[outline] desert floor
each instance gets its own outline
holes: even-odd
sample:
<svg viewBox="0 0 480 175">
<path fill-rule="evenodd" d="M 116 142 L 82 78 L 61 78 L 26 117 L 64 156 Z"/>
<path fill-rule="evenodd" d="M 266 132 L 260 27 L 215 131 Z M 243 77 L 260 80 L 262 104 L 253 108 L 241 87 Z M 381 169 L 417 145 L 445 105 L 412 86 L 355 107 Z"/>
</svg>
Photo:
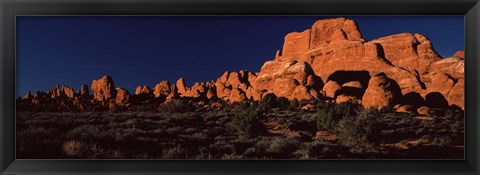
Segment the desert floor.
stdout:
<svg viewBox="0 0 480 175">
<path fill-rule="evenodd" d="M 57 112 L 17 112 L 17 146 L 17 159 L 180 159 L 464 159 L 464 112 L 452 110 L 441 111 L 436 114 L 422 115 L 411 113 L 399 113 L 387 108 L 379 110 L 364 109 L 353 104 L 342 105 L 328 104 L 312 106 L 290 105 L 261 111 L 252 104 L 237 104 L 227 108 L 218 109 L 208 108 L 197 108 L 192 112 L 167 111 L 139 112 L 128 111 L 118 112 L 83 112 L 79 113 Z"/>
</svg>

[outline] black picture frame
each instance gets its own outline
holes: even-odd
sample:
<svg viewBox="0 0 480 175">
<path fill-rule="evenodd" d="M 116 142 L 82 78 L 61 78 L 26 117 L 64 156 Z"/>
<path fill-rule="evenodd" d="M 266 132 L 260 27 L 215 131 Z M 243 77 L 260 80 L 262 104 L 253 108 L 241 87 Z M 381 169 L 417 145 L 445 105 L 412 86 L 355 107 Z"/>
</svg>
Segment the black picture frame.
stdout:
<svg viewBox="0 0 480 175">
<path fill-rule="evenodd" d="M 215 0 L 179 0 L 175 1 L 167 0 L 105 0 L 101 1 L 83 0 L 0 0 L 0 39 L 1 66 L 0 77 L 0 174 L 138 174 L 375 174 L 479 174 L 480 170 L 479 119 L 479 89 L 478 85 L 480 78 L 479 70 L 480 46 L 480 5 L 479 0 L 343 0 L 280 0 L 276 1 L 262 0 L 233 0 L 229 1 Z M 465 148 L 465 160 L 75 160 L 15 160 L 15 153 L 15 36 L 15 18 L 19 15 L 465 15 L 465 105 L 465 135 L 466 139 Z"/>
</svg>

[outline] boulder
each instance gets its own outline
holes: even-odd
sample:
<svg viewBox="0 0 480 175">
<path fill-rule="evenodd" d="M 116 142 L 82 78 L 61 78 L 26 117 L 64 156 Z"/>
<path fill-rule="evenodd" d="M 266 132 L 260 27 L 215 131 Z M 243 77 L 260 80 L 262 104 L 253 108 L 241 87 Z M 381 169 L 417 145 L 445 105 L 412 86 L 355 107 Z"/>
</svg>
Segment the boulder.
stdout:
<svg viewBox="0 0 480 175">
<path fill-rule="evenodd" d="M 190 90 L 186 92 L 184 96 L 189 97 L 197 98 L 202 97 L 206 97 L 206 93 L 208 92 L 209 88 L 214 88 L 215 86 L 213 83 L 209 82 L 205 83 L 205 82 L 198 83 L 200 82 L 196 82 L 190 89 Z"/>
<path fill-rule="evenodd" d="M 308 75 L 306 84 L 305 85 L 305 86 L 310 88 L 311 89 L 315 89 L 313 90 L 318 91 L 322 89 L 324 85 L 324 84 L 321 78 L 318 76 L 314 74 L 310 75 Z"/>
<path fill-rule="evenodd" d="M 256 73 L 247 71 L 247 75 L 248 75 L 247 77 L 249 85 L 253 87 L 255 86 L 254 83 L 255 85 L 255 81 L 257 77 L 257 74 Z"/>
<path fill-rule="evenodd" d="M 448 102 L 445 96 L 438 92 L 431 92 L 427 94 L 426 93 L 425 99 L 427 106 L 432 109 L 434 108 L 441 109 L 445 109 L 449 107 Z"/>
<path fill-rule="evenodd" d="M 248 87 L 250 88 L 247 88 L 246 92 L 245 92 L 247 99 L 260 100 L 262 99 L 263 93 L 266 91 L 262 90 L 256 90 L 256 89 L 252 87 Z"/>
<path fill-rule="evenodd" d="M 423 115 L 429 115 L 430 111 L 430 108 L 426 106 L 422 106 L 417 109 L 417 113 Z"/>
<path fill-rule="evenodd" d="M 314 74 L 310 66 L 306 62 L 301 63 L 297 61 L 291 60 L 285 60 L 283 61 L 267 61 L 262 67 L 260 72 L 257 77 L 255 81 L 256 89 L 262 89 L 271 90 L 275 87 L 273 85 L 277 78 L 289 78 L 297 80 L 299 82 L 303 82 L 302 84 L 306 83 L 308 75 Z"/>
<path fill-rule="evenodd" d="M 243 93 L 243 90 L 237 88 L 233 88 L 228 98 L 228 99 L 230 103 L 237 102 L 241 102 L 247 100 L 245 93 L 244 91 Z"/>
<path fill-rule="evenodd" d="M 465 57 L 464 51 L 462 50 L 460 51 L 455 52 L 457 53 L 453 53 L 455 54 L 450 57 L 454 57 L 464 59 Z"/>
<path fill-rule="evenodd" d="M 209 88 L 206 93 L 207 100 L 208 98 L 209 100 L 217 97 L 216 94 L 215 90 L 213 88 Z"/>
<path fill-rule="evenodd" d="M 351 82 L 347 82 L 343 84 L 342 83 L 342 87 L 349 87 L 363 89 L 363 85 L 358 81 L 349 81 Z"/>
<path fill-rule="evenodd" d="M 289 100 L 297 99 L 298 100 L 310 100 L 314 98 L 311 94 L 310 96 L 309 89 L 308 91 L 307 87 L 306 87 L 302 85 L 298 85 L 294 90 L 292 95 L 290 96 Z"/>
<path fill-rule="evenodd" d="M 394 109 L 397 112 L 405 113 L 406 112 L 411 112 L 415 111 L 414 107 L 411 105 L 403 105 L 399 104 L 395 106 Z"/>
<path fill-rule="evenodd" d="M 342 95 L 338 95 L 335 100 L 336 104 L 337 103 L 353 102 L 360 103 L 360 101 L 357 97 L 344 94 L 340 94 Z"/>
<path fill-rule="evenodd" d="M 325 95 L 325 97 L 334 98 L 335 98 L 336 92 L 340 90 L 341 88 L 341 87 L 337 82 L 333 81 L 327 81 L 324 86 L 322 90 Z"/>
<path fill-rule="evenodd" d="M 464 91 L 465 87 L 464 80 L 463 78 L 459 80 L 458 81 L 450 91 L 447 97 L 447 102 L 448 100 L 449 105 L 455 105 L 459 107 L 463 110 L 464 110 Z"/>
<path fill-rule="evenodd" d="M 255 92 L 257 92 L 252 89 L 253 88 L 252 85 L 256 79 L 256 74 L 245 70 L 241 70 L 238 72 L 234 72 L 226 71 L 222 76 L 217 79 L 215 83 L 216 93 L 217 97 L 223 99 L 228 98 L 233 89 L 237 88 L 242 90 L 245 94 L 247 91 L 251 93 Z M 250 97 L 258 94 L 249 94 Z"/>
<path fill-rule="evenodd" d="M 457 57 L 449 57 L 451 58 L 447 58 L 433 62 L 429 67 L 428 70 L 430 72 L 443 73 L 448 75 L 455 79 L 460 79 L 464 77 L 464 59 Z"/>
<path fill-rule="evenodd" d="M 273 85 L 273 90 L 272 90 L 275 95 L 279 97 L 285 97 L 289 99 L 292 99 L 296 97 L 292 96 L 294 91 L 295 91 L 296 87 L 300 85 L 298 81 L 296 79 L 290 78 L 276 78 Z"/>
<path fill-rule="evenodd" d="M 427 89 L 426 93 L 437 92 L 441 93 L 443 96 L 447 97 L 449 93 L 449 91 L 453 88 L 454 84 L 454 81 L 447 75 L 443 73 L 437 73 L 433 72 L 435 73 L 431 73 L 425 76 L 424 77 L 423 79 L 426 85 Z"/>
<path fill-rule="evenodd" d="M 368 87 L 365 92 L 362 99 L 362 103 L 364 107 L 369 108 L 371 107 L 379 109 L 385 106 L 392 106 L 399 103 L 402 95 L 399 85 L 393 80 L 387 77 L 383 72 L 372 77 L 368 83 Z"/>
<path fill-rule="evenodd" d="M 217 97 L 221 99 L 228 98 L 229 94 L 230 96 L 231 90 L 231 85 L 228 89 L 226 86 L 223 82 L 218 82 L 217 80 L 216 85 L 216 87 Z"/>
</svg>

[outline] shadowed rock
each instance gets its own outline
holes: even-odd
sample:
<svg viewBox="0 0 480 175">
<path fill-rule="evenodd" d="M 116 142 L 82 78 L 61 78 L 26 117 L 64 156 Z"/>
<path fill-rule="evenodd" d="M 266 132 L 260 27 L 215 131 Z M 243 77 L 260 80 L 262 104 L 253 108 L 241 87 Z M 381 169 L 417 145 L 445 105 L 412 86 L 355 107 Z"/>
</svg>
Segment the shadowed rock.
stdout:
<svg viewBox="0 0 480 175">
<path fill-rule="evenodd" d="M 369 72 L 367 71 L 345 71 L 341 70 L 343 71 L 337 71 L 333 73 L 328 77 L 327 81 L 331 81 L 330 80 L 337 82 L 339 85 L 344 86 L 342 85 L 348 82 L 356 81 L 360 83 L 362 87 L 367 87 L 369 81 L 371 77 Z"/>
<path fill-rule="evenodd" d="M 430 108 L 434 108 L 447 109 L 449 105 L 448 106 L 448 102 L 446 99 L 441 93 L 437 92 L 432 92 L 426 95 L 426 102 L 428 107 Z"/>
<path fill-rule="evenodd" d="M 85 97 L 90 95 L 89 91 L 88 86 L 87 84 L 83 84 L 80 88 L 79 92 L 80 96 Z"/>
<path fill-rule="evenodd" d="M 412 107 L 416 109 L 417 108 L 421 106 L 425 106 L 426 104 L 426 103 L 423 97 L 418 93 L 414 92 L 410 92 L 410 93 L 405 94 L 402 98 L 401 104 L 408 105 L 412 105 Z"/>
</svg>

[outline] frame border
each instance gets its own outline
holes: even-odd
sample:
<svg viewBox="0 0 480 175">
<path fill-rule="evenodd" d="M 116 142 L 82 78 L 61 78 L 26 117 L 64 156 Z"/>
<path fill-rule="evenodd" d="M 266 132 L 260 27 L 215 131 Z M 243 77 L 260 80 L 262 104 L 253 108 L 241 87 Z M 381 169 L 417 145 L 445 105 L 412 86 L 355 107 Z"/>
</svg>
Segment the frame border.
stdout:
<svg viewBox="0 0 480 175">
<path fill-rule="evenodd" d="M 480 80 L 479 67 L 480 51 L 480 5 L 479 0 L 382 0 L 324 0 L 320 1 L 310 0 L 281 0 L 277 1 L 265 0 L 232 0 L 228 2 L 217 0 L 173 0 L 101 0 L 97 1 L 89 0 L 70 0 L 66 1 L 56 0 L 0 0 L 0 67 L 0 174 L 183 174 L 326 174 L 469 174 L 480 174 L 479 115 L 479 103 L 478 84 Z M 199 15 L 465 15 L 465 45 L 466 63 L 465 100 L 466 104 L 465 117 L 465 160 L 410 160 L 406 161 L 398 160 L 15 160 L 15 26 L 15 18 L 19 15 Z"/>
</svg>

